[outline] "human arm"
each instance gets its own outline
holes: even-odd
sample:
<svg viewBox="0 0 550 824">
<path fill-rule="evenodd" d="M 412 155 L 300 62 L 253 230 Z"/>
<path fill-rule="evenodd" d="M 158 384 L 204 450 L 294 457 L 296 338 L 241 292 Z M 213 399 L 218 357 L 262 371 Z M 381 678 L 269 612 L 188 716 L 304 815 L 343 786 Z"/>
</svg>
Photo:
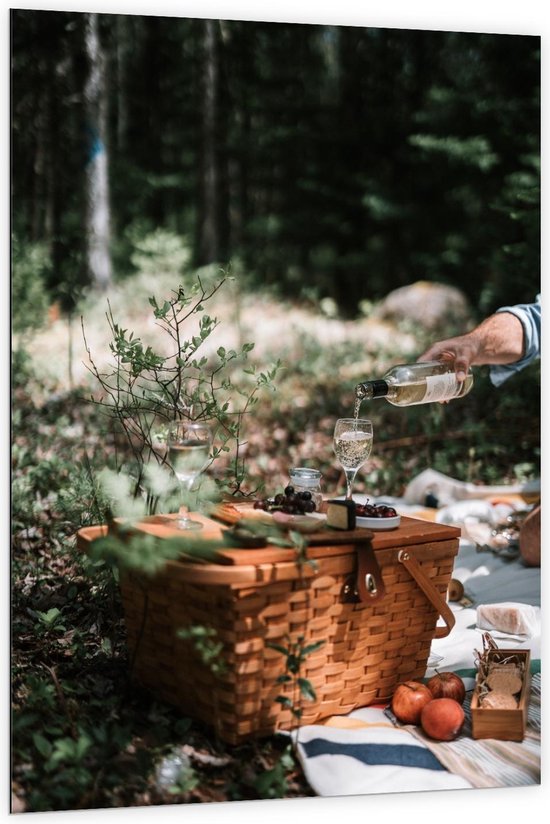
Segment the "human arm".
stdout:
<svg viewBox="0 0 550 824">
<path fill-rule="evenodd" d="M 472 330 L 464 335 L 434 343 L 420 356 L 419 360 L 445 360 L 453 362 L 458 380 L 464 380 L 469 367 L 473 365 L 491 365 L 491 381 L 498 386 L 511 375 L 528 365 L 531 361 L 540 356 L 541 314 L 540 301 L 537 297 L 536 303 L 505 307 L 500 309 Z"/>
<path fill-rule="evenodd" d="M 474 329 L 464 335 L 434 343 L 418 360 L 453 360 L 458 380 L 464 380 L 470 366 L 488 364 L 508 364 L 519 360 L 523 353 L 523 328 L 519 319 L 506 311 L 490 316 Z"/>
</svg>

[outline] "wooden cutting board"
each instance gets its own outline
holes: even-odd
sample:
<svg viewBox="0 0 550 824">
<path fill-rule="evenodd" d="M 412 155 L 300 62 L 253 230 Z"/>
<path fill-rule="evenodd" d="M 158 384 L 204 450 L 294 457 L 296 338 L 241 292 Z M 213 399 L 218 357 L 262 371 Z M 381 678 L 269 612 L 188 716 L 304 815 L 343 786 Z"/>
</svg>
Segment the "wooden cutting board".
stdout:
<svg viewBox="0 0 550 824">
<path fill-rule="evenodd" d="M 388 530 L 376 530 L 357 527 L 353 530 L 338 530 L 328 527 L 324 521 L 320 521 L 319 531 L 307 534 L 308 544 L 313 545 L 326 544 L 355 543 L 363 541 L 372 536 L 374 548 L 381 548 L 419 543 L 423 543 L 428 540 L 442 540 L 459 536 L 462 531 L 458 528 L 421 519 L 402 516 L 399 527 Z M 213 511 L 213 517 L 227 524 L 234 524 L 246 517 L 252 508 L 250 504 L 236 505 L 232 503 L 223 503 Z M 323 508 L 326 509 L 326 503 Z"/>
</svg>

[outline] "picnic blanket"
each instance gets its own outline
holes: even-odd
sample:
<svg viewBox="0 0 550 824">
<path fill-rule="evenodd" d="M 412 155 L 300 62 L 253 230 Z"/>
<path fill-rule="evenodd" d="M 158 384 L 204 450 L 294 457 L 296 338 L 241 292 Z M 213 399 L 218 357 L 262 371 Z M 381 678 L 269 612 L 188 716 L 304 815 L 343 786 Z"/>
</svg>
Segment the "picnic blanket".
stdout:
<svg viewBox="0 0 550 824">
<path fill-rule="evenodd" d="M 343 717 L 332 717 L 325 725 L 312 725 L 305 727 L 296 734 L 298 755 L 310 786 L 320 796 L 360 795 L 373 793 L 427 791 L 450 789 L 526 786 L 540 783 L 540 672 L 533 675 L 527 734 L 523 742 L 499 741 L 489 739 L 475 740 L 470 737 L 469 701 L 471 693 L 467 695 L 464 706 L 467 716 L 461 736 L 453 742 L 436 742 L 429 739 L 417 728 L 399 725 L 388 710 L 378 707 L 361 709 Z"/>
<path fill-rule="evenodd" d="M 337 796 L 488 787 L 510 787 L 540 784 L 541 727 L 540 718 L 541 674 L 540 600 L 541 596 L 540 569 L 526 567 L 518 555 L 494 552 L 473 542 L 469 531 L 464 529 L 452 575 L 464 585 L 464 600 L 450 604 L 457 622 L 448 637 L 434 640 L 425 677 L 429 677 L 436 671 L 452 670 L 459 673 L 465 682 L 467 694 L 464 704 L 466 719 L 461 735 L 453 742 L 433 742 L 419 728 L 400 725 L 387 706 L 373 706 L 357 710 L 346 716 L 334 716 L 321 723 L 305 726 L 293 733 L 299 758 L 310 786 L 318 796 Z M 491 635 L 500 648 L 530 649 L 532 677 L 527 732 L 523 742 L 497 741 L 492 739 L 474 740 L 471 736 L 469 705 L 475 682 L 475 651 L 482 651 L 482 630 L 476 626 L 477 605 L 505 602 L 528 604 L 536 608 L 538 624 L 529 637 L 492 631 Z M 441 522 L 482 526 L 496 516 L 492 504 L 483 499 L 478 501 L 472 499 L 442 508 L 430 516 Z M 403 514 L 415 514 L 414 507 L 394 498 L 393 502 Z"/>
</svg>

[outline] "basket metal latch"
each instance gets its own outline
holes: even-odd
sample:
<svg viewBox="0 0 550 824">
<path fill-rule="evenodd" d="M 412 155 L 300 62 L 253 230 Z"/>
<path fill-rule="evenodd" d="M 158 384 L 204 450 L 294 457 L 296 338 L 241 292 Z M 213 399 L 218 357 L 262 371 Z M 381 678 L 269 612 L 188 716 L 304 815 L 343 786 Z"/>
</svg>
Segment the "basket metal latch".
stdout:
<svg viewBox="0 0 550 824">
<path fill-rule="evenodd" d="M 369 541 L 356 546 L 357 556 L 357 571 L 347 579 L 343 587 L 342 598 L 345 603 L 372 603 L 381 599 L 385 594 L 385 587 L 377 560 L 371 542 Z"/>
</svg>

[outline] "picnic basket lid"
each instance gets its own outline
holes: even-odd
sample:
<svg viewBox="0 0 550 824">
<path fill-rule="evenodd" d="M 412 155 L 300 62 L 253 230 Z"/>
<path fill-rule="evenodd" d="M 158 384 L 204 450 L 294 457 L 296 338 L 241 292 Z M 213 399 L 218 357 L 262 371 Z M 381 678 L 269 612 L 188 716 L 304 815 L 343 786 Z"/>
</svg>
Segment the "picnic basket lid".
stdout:
<svg viewBox="0 0 550 824">
<path fill-rule="evenodd" d="M 375 551 L 457 539 L 460 535 L 460 528 L 403 516 L 397 529 L 375 532 L 359 527 L 353 530 L 334 530 L 321 523 L 319 531 L 307 535 L 307 558 L 320 558 L 347 554 L 358 544 L 369 542 Z M 201 539 L 220 542 L 220 547 L 217 551 L 216 566 L 253 566 L 296 561 L 296 549 L 270 545 L 260 548 L 227 547 L 223 542 L 223 531 L 239 520 L 240 516 L 232 507 L 226 505 L 217 509 L 213 518 L 199 513 L 193 513 L 193 518 L 202 521 L 204 527 L 200 534 Z M 145 518 L 133 525 L 133 529 L 162 538 L 182 537 L 182 533 L 175 525 L 177 514 L 162 514 Z M 92 541 L 107 534 L 107 527 L 95 526 L 81 529 L 78 534 L 77 541 L 81 549 L 86 550 Z M 124 523 L 117 519 L 113 526 Z M 189 560 L 176 563 L 193 564 Z"/>
</svg>

